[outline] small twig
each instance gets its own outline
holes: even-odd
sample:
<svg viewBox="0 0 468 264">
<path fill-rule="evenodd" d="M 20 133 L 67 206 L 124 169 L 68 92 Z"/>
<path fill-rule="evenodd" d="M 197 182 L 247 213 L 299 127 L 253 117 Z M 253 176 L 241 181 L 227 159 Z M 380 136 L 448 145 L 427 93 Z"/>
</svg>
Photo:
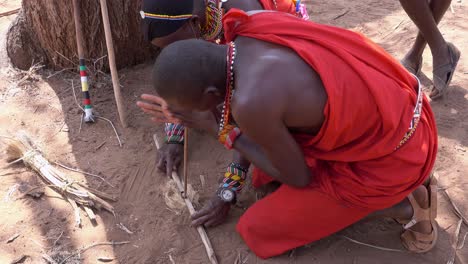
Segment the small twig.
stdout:
<svg viewBox="0 0 468 264">
<path fill-rule="evenodd" d="M 85 188 L 90 192 L 99 197 L 105 199 L 115 202 L 117 201 L 117 199 L 110 195 L 106 193 L 102 192 L 90 187 L 80 183 L 76 183 L 79 185 L 84 188 Z"/>
<path fill-rule="evenodd" d="M 63 259 L 60 263 L 61 264 L 67 263 L 66 262 L 67 260 L 76 255 L 79 255 L 92 248 L 98 246 L 102 246 L 107 245 L 114 246 L 119 245 L 128 244 L 131 242 L 129 241 L 124 241 L 120 242 L 101 242 L 95 243 L 78 250 L 74 253 Z"/>
<path fill-rule="evenodd" d="M 350 9 L 347 9 L 346 11 L 341 14 L 340 14 L 333 18 L 333 20 L 336 20 L 344 16 L 348 13 L 349 13 Z"/>
<path fill-rule="evenodd" d="M 96 69 L 96 63 L 101 60 L 107 57 L 107 55 L 105 55 L 101 57 L 95 60 L 94 60 L 93 64 L 94 66 L 95 71 Z"/>
<path fill-rule="evenodd" d="M 457 248 L 457 250 L 460 250 L 464 247 L 466 238 L 468 234 L 468 232 L 466 232 L 461 242 L 460 243 L 460 244 Z"/>
<path fill-rule="evenodd" d="M 452 252 L 451 250 L 449 261 L 448 259 L 447 264 L 454 264 L 458 247 L 459 236 L 463 220 L 461 219 L 460 219 L 457 225 L 457 227 L 455 231 L 452 246 Z"/>
<path fill-rule="evenodd" d="M 131 231 L 124 225 L 122 224 L 124 223 L 120 223 L 116 225 L 118 226 L 118 227 L 125 232 L 129 234 L 133 234 L 135 233 Z"/>
<path fill-rule="evenodd" d="M 79 208 L 76 202 L 72 199 L 66 196 L 65 197 L 68 202 L 69 202 L 72 207 L 74 211 L 75 221 L 75 223 L 77 227 L 81 226 L 81 219 L 79 211 Z"/>
<path fill-rule="evenodd" d="M 59 74 L 63 73 L 65 71 L 72 70 L 75 68 L 67 68 L 63 69 L 59 71 L 53 73 L 46 77 L 46 79 L 48 79 Z"/>
<path fill-rule="evenodd" d="M 171 263 L 172 264 L 176 264 L 174 260 L 170 254 L 169 255 L 169 259 Z"/>
<path fill-rule="evenodd" d="M 6 242 L 8 244 L 12 242 L 17 239 L 20 235 L 19 233 L 18 233 L 14 235 L 9 238 Z"/>
<path fill-rule="evenodd" d="M 96 221 L 96 216 L 93 211 L 92 209 L 87 206 L 83 206 L 84 211 L 85 211 L 89 218 L 92 222 L 95 221 Z"/>
<path fill-rule="evenodd" d="M 468 226 L 468 219 L 466 219 L 458 207 L 452 200 L 447 189 L 441 189 L 445 195 L 448 199 L 450 203 L 455 214 L 462 220 L 464 224 Z M 437 172 L 434 172 L 434 177 L 439 181 L 440 178 Z"/>
<path fill-rule="evenodd" d="M 20 10 L 20 8 L 18 8 L 13 10 L 12 10 L 1 13 L 0 12 L 0 17 L 8 16 L 18 13 Z"/>
<path fill-rule="evenodd" d="M 109 123 L 112 127 L 119 143 L 119 146 L 122 147 L 122 143 L 115 127 L 112 121 L 106 118 L 99 116 L 96 117 L 99 119 L 101 119 L 106 121 L 109 122 Z"/>
<path fill-rule="evenodd" d="M 457 205 L 453 202 L 447 190 L 445 188 L 443 191 L 452 206 L 452 208 L 455 214 L 462 220 L 464 224 L 468 226 L 468 221 L 461 212 Z"/>
<path fill-rule="evenodd" d="M 98 257 L 98 258 L 97 260 L 101 262 L 110 262 L 114 260 L 113 258 L 107 257 Z"/>
<path fill-rule="evenodd" d="M 384 39 L 395 32 L 397 28 L 398 29 L 403 23 L 404 22 L 406 21 L 404 19 L 402 20 L 395 26 L 394 26 L 392 30 L 386 34 L 383 38 Z"/>
<path fill-rule="evenodd" d="M 341 236 L 352 242 L 357 244 L 362 245 L 373 248 L 386 251 L 397 252 L 405 252 L 405 251 L 397 249 L 387 248 L 364 243 L 350 238 L 346 236 Z"/>
<path fill-rule="evenodd" d="M 79 128 L 78 133 L 78 135 L 81 131 L 83 121 L 84 117 L 84 111 L 81 115 Z"/>
<path fill-rule="evenodd" d="M 22 254 L 24 255 L 22 255 L 19 257 L 10 262 L 10 264 L 13 264 L 24 263 L 24 261 L 30 256 L 26 255 Z"/>
<path fill-rule="evenodd" d="M 109 123 L 112 127 L 119 143 L 119 146 L 122 147 L 122 143 L 115 127 L 112 121 L 104 117 L 99 116 L 95 116 L 99 119 L 105 120 L 105 121 L 109 122 Z M 83 111 L 85 110 L 79 105 L 74 88 L 74 84 L 72 79 L 72 87 L 73 93 L 75 100 L 75 102 L 79 108 Z M 82 117 L 81 119 L 83 119 Z M 81 125 L 80 126 L 81 128 Z"/>
<path fill-rule="evenodd" d="M 82 171 L 81 170 L 69 167 L 55 161 L 54 160 L 54 164 L 55 164 L 65 169 L 79 173 L 80 173 L 91 176 L 99 178 L 101 180 L 110 186 L 114 188 L 115 188 L 115 186 L 109 182 L 104 178 L 101 176 L 95 174 Z"/>
<path fill-rule="evenodd" d="M 64 232 L 63 230 L 61 233 L 55 241 L 54 240 L 53 246 L 56 246 L 57 242 L 59 241 L 62 236 Z"/>
<path fill-rule="evenodd" d="M 95 151 L 99 150 L 101 147 L 105 145 L 106 141 L 103 142 L 95 148 Z"/>
<path fill-rule="evenodd" d="M 42 253 L 42 258 L 47 261 L 48 261 L 49 264 L 58 264 L 53 258 L 44 253 L 43 255 Z"/>
<path fill-rule="evenodd" d="M 5 169 L 10 166 L 23 160 L 24 159 L 24 155 L 23 157 L 21 157 L 13 161 L 9 162 L 4 166 L 1 168 L 0 169 L 3 169 L 1 170 Z"/>
<path fill-rule="evenodd" d="M 68 58 L 64 56 L 64 55 L 57 51 L 54 51 L 66 60 L 70 62 L 71 63 L 73 64 L 71 65 L 79 66 L 77 64 Z"/>
<path fill-rule="evenodd" d="M 184 161 L 183 168 L 183 172 L 184 182 L 183 180 L 184 186 L 183 196 L 185 199 L 188 195 L 187 191 L 188 179 L 188 136 L 189 130 L 186 126 L 184 129 L 184 144 L 183 163 Z"/>
<path fill-rule="evenodd" d="M 205 180 L 204 175 L 200 175 L 200 181 L 203 189 L 205 186 Z"/>
<path fill-rule="evenodd" d="M 74 100 L 77 106 L 84 112 L 84 110 L 80 104 L 79 103 L 77 99 L 76 93 L 74 89 L 74 80 L 72 79 L 71 81 L 73 94 L 74 98 Z"/>
</svg>

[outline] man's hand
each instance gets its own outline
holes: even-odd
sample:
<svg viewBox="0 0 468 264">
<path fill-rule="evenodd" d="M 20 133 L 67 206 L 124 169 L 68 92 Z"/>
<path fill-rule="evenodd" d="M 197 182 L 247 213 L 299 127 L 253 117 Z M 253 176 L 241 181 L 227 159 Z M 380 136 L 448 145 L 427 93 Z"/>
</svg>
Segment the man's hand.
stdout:
<svg viewBox="0 0 468 264">
<path fill-rule="evenodd" d="M 226 219 L 231 206 L 231 204 L 223 201 L 216 195 L 211 198 L 203 208 L 199 211 L 192 215 L 192 221 L 191 226 L 197 227 L 198 226 L 203 225 L 206 227 L 211 227 L 216 226 L 224 222 Z"/>
<path fill-rule="evenodd" d="M 162 171 L 166 173 L 168 177 L 171 177 L 172 172 L 177 169 L 177 168 L 180 164 L 182 160 L 183 154 L 183 149 L 184 149 L 182 144 L 170 144 L 166 143 L 162 145 L 162 146 L 159 150 L 158 155 L 158 159 L 157 168 Z"/>
<path fill-rule="evenodd" d="M 213 112 L 209 111 L 204 112 L 190 111 L 175 111 L 169 107 L 163 98 L 154 95 L 144 94 L 140 96 L 145 101 L 138 101 L 137 104 L 141 109 L 144 112 L 152 116 L 151 120 L 155 122 L 159 122 L 181 124 L 187 127 L 195 128 L 203 130 L 207 132 L 211 135 L 216 136 L 218 131 L 218 125 Z"/>
<path fill-rule="evenodd" d="M 146 94 L 142 94 L 140 98 L 146 101 L 138 101 L 137 104 L 141 109 L 144 112 L 152 116 L 151 120 L 155 122 L 176 123 L 180 123 L 180 120 L 174 118 L 172 114 L 169 110 L 166 102 L 160 97 L 153 95 Z"/>
</svg>

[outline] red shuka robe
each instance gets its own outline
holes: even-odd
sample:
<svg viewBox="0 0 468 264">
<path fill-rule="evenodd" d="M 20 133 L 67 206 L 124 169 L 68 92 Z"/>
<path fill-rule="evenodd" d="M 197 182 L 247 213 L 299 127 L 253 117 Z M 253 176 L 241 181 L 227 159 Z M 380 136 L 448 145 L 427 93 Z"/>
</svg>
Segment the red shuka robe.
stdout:
<svg viewBox="0 0 468 264">
<path fill-rule="evenodd" d="M 428 177 L 434 165 L 437 149 L 437 134 L 434 116 L 425 95 L 421 115 L 416 131 L 402 147 L 396 148 L 407 132 L 414 114 L 418 83 L 416 78 L 409 73 L 393 58 L 380 47 L 362 35 L 356 32 L 303 20 L 289 14 L 277 12 L 261 12 L 249 16 L 245 12 L 235 9 L 230 11 L 223 17 L 225 40 L 229 42 L 240 36 L 253 38 L 291 48 L 320 75 L 328 96 L 328 101 L 324 109 L 325 120 L 318 135 L 293 135 L 301 147 L 308 165 L 316 176 L 310 188 L 299 189 L 283 185 L 279 190 L 254 204 L 240 219 L 237 229 L 251 249 L 259 256 L 265 258 L 270 257 L 329 235 L 357 221 L 373 211 L 390 207 L 401 201 Z M 273 180 L 257 169 L 252 182 L 257 186 Z"/>
</svg>

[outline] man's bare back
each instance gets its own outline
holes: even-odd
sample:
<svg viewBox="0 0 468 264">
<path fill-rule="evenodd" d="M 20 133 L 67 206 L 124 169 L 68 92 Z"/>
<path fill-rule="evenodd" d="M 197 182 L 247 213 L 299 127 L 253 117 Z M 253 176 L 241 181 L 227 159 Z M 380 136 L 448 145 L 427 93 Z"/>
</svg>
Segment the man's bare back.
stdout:
<svg viewBox="0 0 468 264">
<path fill-rule="evenodd" d="M 318 133 L 324 120 L 323 110 L 327 101 L 327 96 L 319 75 L 293 51 L 284 47 L 254 39 L 243 37 L 238 37 L 235 42 L 237 50 L 236 59 L 234 66 L 235 74 L 235 86 L 236 92 L 232 102 L 233 116 L 242 115 L 244 111 L 261 113 L 272 112 L 281 117 L 277 121 L 281 122 L 292 132 L 314 134 Z M 268 120 L 272 122 L 277 120 Z"/>
</svg>

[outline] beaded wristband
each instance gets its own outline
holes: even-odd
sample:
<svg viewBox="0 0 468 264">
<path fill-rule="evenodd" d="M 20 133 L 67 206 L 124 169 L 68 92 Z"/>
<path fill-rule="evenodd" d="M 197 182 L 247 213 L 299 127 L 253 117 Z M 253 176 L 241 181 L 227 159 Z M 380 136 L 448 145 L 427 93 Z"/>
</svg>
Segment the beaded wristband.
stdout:
<svg viewBox="0 0 468 264">
<path fill-rule="evenodd" d="M 247 169 L 244 168 L 240 165 L 236 163 L 231 163 L 227 168 L 227 170 L 224 176 L 225 176 L 222 183 L 220 184 L 220 188 L 227 188 L 232 190 L 236 192 L 236 193 L 240 193 L 243 188 L 247 174 Z"/>
<path fill-rule="evenodd" d="M 184 126 L 180 124 L 165 123 L 165 131 L 166 135 L 165 140 L 166 138 L 166 143 L 173 144 L 183 144 L 184 140 Z"/>
<path fill-rule="evenodd" d="M 232 149 L 235 141 L 241 134 L 241 132 L 239 128 L 235 126 L 231 125 L 226 125 L 219 135 L 218 139 L 228 150 Z"/>
</svg>

